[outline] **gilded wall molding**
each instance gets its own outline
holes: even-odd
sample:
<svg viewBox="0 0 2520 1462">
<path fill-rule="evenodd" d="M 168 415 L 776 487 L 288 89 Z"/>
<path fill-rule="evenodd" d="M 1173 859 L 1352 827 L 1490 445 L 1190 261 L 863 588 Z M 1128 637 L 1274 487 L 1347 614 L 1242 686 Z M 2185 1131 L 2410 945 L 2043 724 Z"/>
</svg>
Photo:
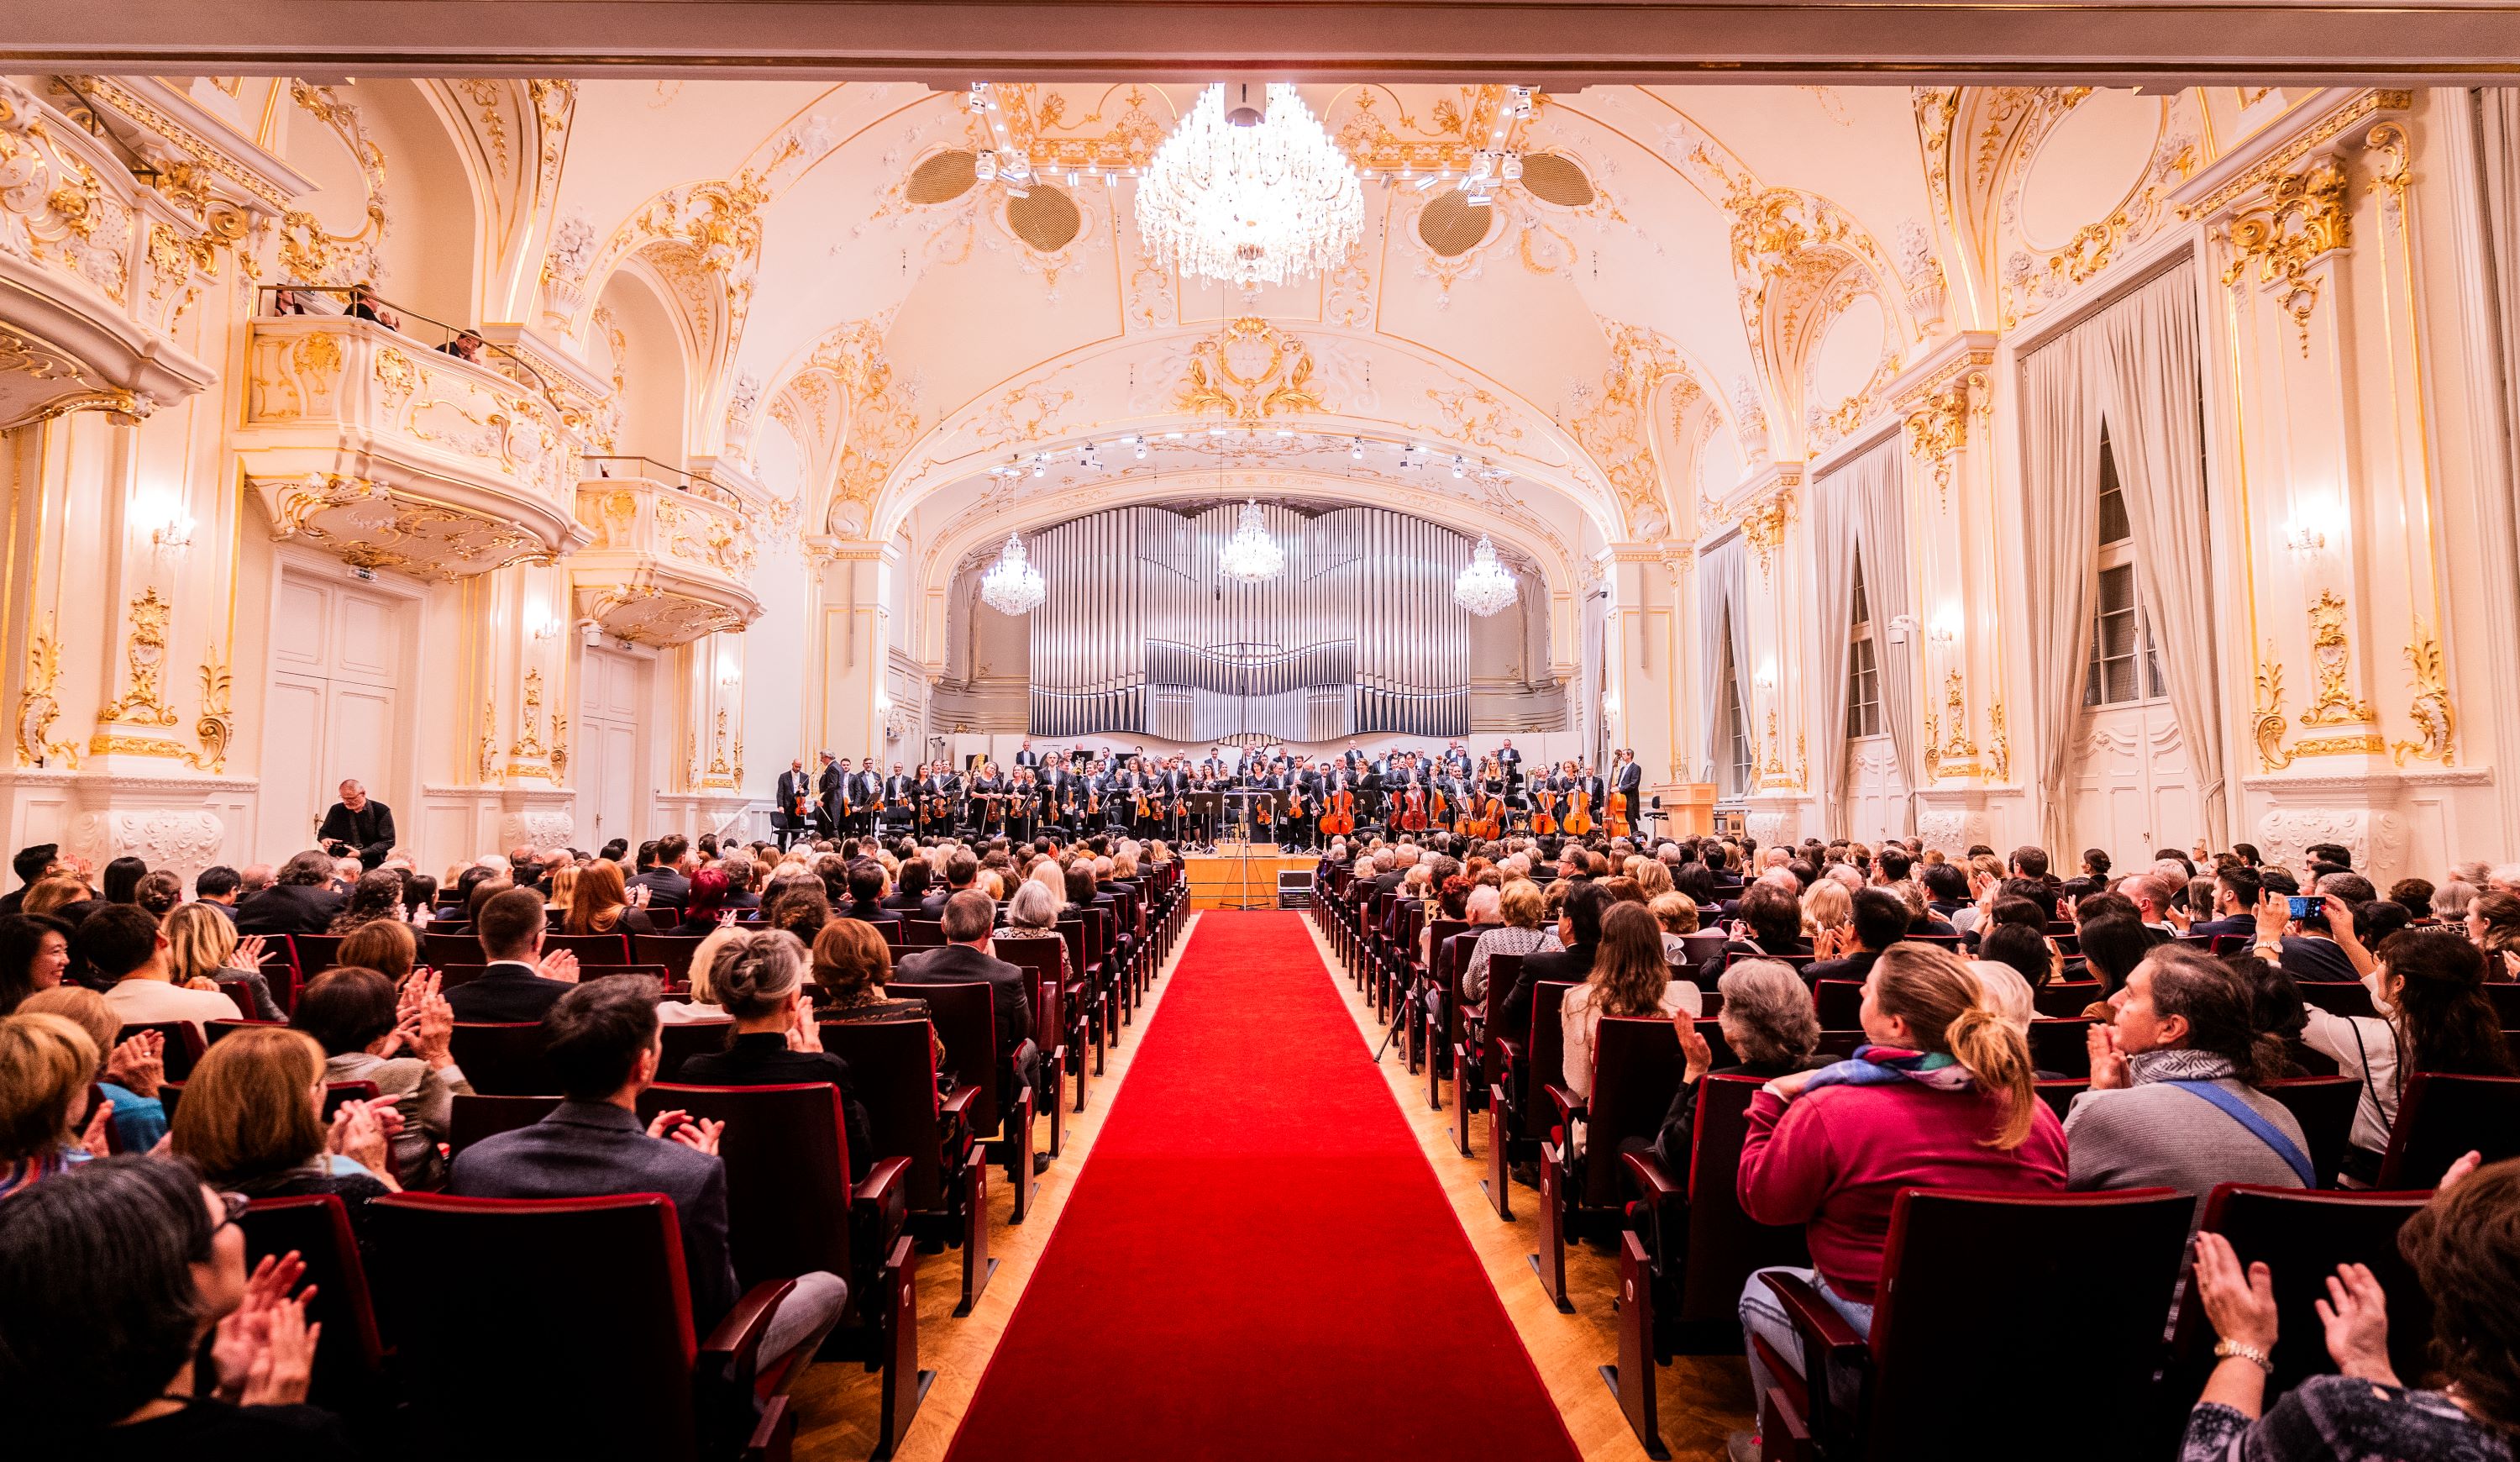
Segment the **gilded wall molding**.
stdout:
<svg viewBox="0 0 2520 1462">
<path fill-rule="evenodd" d="M 2300 724 L 2313 727 L 2353 724 L 2374 720 L 2376 713 L 2370 702 L 2355 695 L 2350 684 L 2351 647 L 2346 631 L 2347 603 L 2331 589 L 2324 589 L 2308 610 L 2312 632 L 2312 657 L 2316 682 L 2313 705 L 2300 715 Z"/>
<path fill-rule="evenodd" d="M 57 756 L 72 771 L 80 769 L 79 752 L 75 744 L 52 741 L 49 733 L 61 710 L 57 695 L 60 666 L 60 649 L 52 616 L 47 614 L 40 625 L 30 630 L 27 647 L 27 667 L 20 696 L 17 718 L 17 762 L 21 768 L 40 766 Z"/>
<path fill-rule="evenodd" d="M 2413 686 L 2408 713 L 2418 733 L 2417 740 L 2394 742 L 2389 753 L 2400 767 L 2411 757 L 2449 767 L 2454 764 L 2456 714 L 2451 699 L 2443 651 L 2437 638 L 2418 624 L 2415 637 L 2405 649 Z"/>
</svg>

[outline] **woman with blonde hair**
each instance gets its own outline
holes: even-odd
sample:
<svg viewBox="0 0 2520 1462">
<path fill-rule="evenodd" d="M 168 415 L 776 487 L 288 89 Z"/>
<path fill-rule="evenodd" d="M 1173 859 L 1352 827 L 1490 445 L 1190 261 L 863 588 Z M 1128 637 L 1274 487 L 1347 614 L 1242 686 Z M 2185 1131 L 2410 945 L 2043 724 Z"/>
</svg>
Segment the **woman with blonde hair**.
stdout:
<svg viewBox="0 0 2520 1462">
<path fill-rule="evenodd" d="M 250 993 L 251 1019 L 276 1022 L 286 1018 L 275 1001 L 260 967 L 264 954 L 264 936 L 252 936 L 240 941 L 231 918 L 206 904 L 197 902 L 180 905 L 167 914 L 160 927 L 168 945 L 165 958 L 169 977 L 175 984 L 215 990 L 223 982 L 244 984 Z"/>
<path fill-rule="evenodd" d="M 562 866 L 554 871 L 549 882 L 546 903 L 547 912 L 556 913 L 564 919 L 572 905 L 577 886 L 583 876 L 582 870 L 573 862 Z"/>
<path fill-rule="evenodd" d="M 1822 948 L 1822 938 L 1851 926 L 1853 919 L 1853 897 L 1846 885 L 1834 879 L 1820 879 L 1803 896 L 1803 909 L 1806 932 L 1815 949 Z"/>
<path fill-rule="evenodd" d="M 193 1070 L 172 1119 L 171 1143 L 174 1153 L 193 1161 L 212 1188 L 267 1198 L 331 1193 L 342 1199 L 355 1231 L 364 1225 L 368 1201 L 398 1189 L 393 1177 L 384 1109 L 363 1101 L 344 1101 L 328 1125 L 321 1115 L 326 1099 L 324 1051 L 313 1036 L 292 1028 L 255 1027 L 234 1031 L 212 1046 Z"/>
<path fill-rule="evenodd" d="M 1702 993 L 1691 981 L 1672 978 L 1664 951 L 1661 926 L 1644 905 L 1621 900 L 1604 910 L 1593 967 L 1586 982 L 1568 992 L 1561 1005 L 1565 1084 L 1579 1097 L 1589 1098 L 1592 1088 L 1595 1034 L 1602 1017 L 1696 1016 L 1702 1008 Z"/>
<path fill-rule="evenodd" d="M 626 882 L 618 864 L 601 861 L 582 871 L 571 901 L 565 932 L 571 935 L 608 934 L 615 933 L 652 934 L 655 932 L 646 911 L 628 905 Z"/>
<path fill-rule="evenodd" d="M 0 1198 L 108 1152 L 105 1129 L 112 1108 L 102 1103 L 82 1135 L 72 1129 L 101 1060 L 96 1044 L 80 1026 L 66 1016 L 39 1012 L 0 1017 Z"/>
<path fill-rule="evenodd" d="M 1633 879 L 1648 904 L 1661 895 L 1675 891 L 1669 867 L 1658 859 L 1637 855 L 1627 859 L 1627 875 Z"/>
<path fill-rule="evenodd" d="M 1466 1010 L 1479 1008 L 1487 998 L 1491 958 L 1496 955 L 1525 956 L 1546 946 L 1551 937 L 1541 929 L 1548 898 L 1539 885 L 1525 878 L 1514 878 L 1506 884 L 1499 894 L 1499 910 L 1503 920 L 1502 926 L 1483 932 L 1473 945 L 1462 976 L 1462 990 Z"/>
<path fill-rule="evenodd" d="M 163 1077 L 163 1036 L 157 1030 L 144 1030 L 126 1039 L 120 1037 L 121 1020 L 102 995 L 83 986 L 62 985 L 36 992 L 20 1005 L 21 1013 L 60 1015 L 82 1028 L 101 1054 L 95 1083 L 112 1109 L 111 1131 L 113 1146 L 124 1152 L 147 1152 L 166 1133 L 167 1125 L 160 1094 Z"/>
<path fill-rule="evenodd" d="M 92 896 L 85 885 L 75 878 L 48 875 L 28 889 L 21 904 L 20 912 L 28 915 L 52 915 L 68 906 L 88 900 Z"/>
<path fill-rule="evenodd" d="M 1905 940 L 1882 951 L 1867 979 L 1860 1018 L 1868 1039 L 1848 1061 L 1773 1079 L 1752 1101 L 1735 1188 L 1744 1212 L 1756 1223 L 1804 1225 L 1814 1267 L 1779 1269 L 1811 1282 L 1859 1333 L 1869 1333 L 1894 1196 L 1909 1186 L 2033 1194 L 2064 1192 L 2069 1171 L 2062 1123 L 2037 1096 L 2026 1039 L 1985 1001 L 1981 984 L 1956 953 Z M 1739 1301 L 1755 1395 L 1775 1385 L 1755 1343 L 1760 1338 L 1789 1363 L 1803 1353 L 1796 1330 L 1759 1272 L 1750 1276 Z"/>
<path fill-rule="evenodd" d="M 656 1007 L 660 1024 L 689 1024 L 729 1019 L 726 1011 L 721 1007 L 712 975 L 718 951 L 744 934 L 761 932 L 762 926 L 741 926 L 730 923 L 716 926 L 695 949 L 687 974 L 688 1000 L 662 999 Z"/>
</svg>

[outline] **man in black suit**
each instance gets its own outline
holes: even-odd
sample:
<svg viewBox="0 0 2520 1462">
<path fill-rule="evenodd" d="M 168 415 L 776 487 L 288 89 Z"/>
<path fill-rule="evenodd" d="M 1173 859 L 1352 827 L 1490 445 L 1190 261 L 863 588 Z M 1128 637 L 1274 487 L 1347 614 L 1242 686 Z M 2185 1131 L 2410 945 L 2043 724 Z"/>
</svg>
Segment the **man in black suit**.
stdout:
<svg viewBox="0 0 2520 1462">
<path fill-rule="evenodd" d="M 811 780 L 805 772 L 801 758 L 795 758 L 778 778 L 773 818 L 775 837 L 779 849 L 784 852 L 792 841 L 804 837 L 809 822 L 814 791 Z"/>
<path fill-rule="evenodd" d="M 997 959 L 990 951 L 997 904 L 985 891 L 967 888 L 948 898 L 942 914 L 946 946 L 909 955 L 893 970 L 890 986 L 983 983 L 990 987 L 994 1029 L 1003 1070 L 1027 1086 L 1039 1085 L 1039 1053 L 1032 1045 L 1033 1018 L 1028 974 L 1022 967 Z M 1036 1155 L 1036 1171 L 1047 1166 L 1047 1154 Z"/>
<path fill-rule="evenodd" d="M 235 914 L 239 935 L 321 935 L 345 903 L 345 896 L 330 887 L 335 871 L 333 856 L 318 850 L 308 850 L 292 856 L 277 874 L 273 887 L 242 899 Z"/>
<path fill-rule="evenodd" d="M 637 1099 L 653 1082 L 661 1055 L 657 982 L 649 977 L 619 977 L 572 986 L 542 1018 L 547 1057 L 566 1099 L 537 1123 L 476 1142 L 457 1157 L 446 1191 L 455 1196 L 511 1199 L 581 1198 L 657 1192 L 673 1200 L 686 1270 L 694 1333 L 705 1335 L 735 1304 L 740 1295 L 728 1243 L 727 1175 L 717 1150 L 723 1123 L 693 1119 L 683 1111 L 665 1112 L 644 1124 L 637 1115 Z M 846 1285 L 828 1271 L 803 1274 L 769 1320 L 760 1353 L 765 1364 L 827 1333 L 846 1305 Z"/>
<path fill-rule="evenodd" d="M 1562 905 L 1557 932 L 1562 948 L 1539 950 L 1525 956 L 1515 982 L 1501 1004 L 1490 1003 L 1491 1014 L 1508 1021 L 1508 1032 L 1527 1037 L 1534 989 L 1542 982 L 1587 982 L 1593 968 L 1602 916 L 1614 898 L 1599 881 L 1586 880 L 1570 890 Z"/>
<path fill-rule="evenodd" d="M 1852 920 L 1848 927 L 1856 947 L 1840 956 L 1816 961 L 1803 971 L 1806 982 L 1815 983 L 1822 979 L 1864 981 L 1881 952 L 1907 936 L 1911 920 L 1906 900 L 1886 889 L 1867 888 L 1854 894 Z"/>
<path fill-rule="evenodd" d="M 890 776 L 885 779 L 881 789 L 885 803 L 881 821 L 888 829 L 907 829 L 917 816 L 917 802 L 920 787 L 919 779 L 906 774 L 900 762 L 892 763 Z"/>
<path fill-rule="evenodd" d="M 338 788 L 340 800 L 329 809 L 318 831 L 318 845 L 337 856 L 357 856 L 364 869 L 375 870 L 390 852 L 395 835 L 390 808 L 368 798 L 361 783 L 347 779 Z"/>
<path fill-rule="evenodd" d="M 1011 766 L 1017 767 L 1038 769 L 1042 758 L 1032 749 L 1028 738 L 1022 742 L 1018 751 L 1012 759 Z"/>
<path fill-rule="evenodd" d="M 1641 803 L 1642 768 L 1631 749 L 1621 749 L 1616 753 L 1612 777 L 1612 787 L 1625 798 L 1625 812 L 1632 822 L 1641 823 L 1643 810 Z"/>
<path fill-rule="evenodd" d="M 841 802 L 844 784 L 844 772 L 829 752 L 819 753 L 819 770 L 816 783 L 817 802 L 815 809 L 817 829 L 822 836 L 831 837 L 839 827 Z"/>
<path fill-rule="evenodd" d="M 537 963 L 545 932 L 544 899 L 533 891 L 510 888 L 481 902 L 475 930 L 489 962 L 482 975 L 465 983 L 448 987 L 444 993 L 456 1021 L 469 1023 L 512 1023 L 541 1020 L 576 982 L 576 960 L 564 950 Z"/>
<path fill-rule="evenodd" d="M 1507 738 L 1502 743 L 1497 754 L 1497 759 L 1506 777 L 1509 792 L 1517 787 L 1522 778 L 1521 766 L 1522 758 L 1521 754 L 1513 748 L 1510 739 Z"/>
<path fill-rule="evenodd" d="M 690 849 L 690 841 L 681 834 L 670 834 L 656 842 L 653 865 L 643 870 L 629 882 L 632 887 L 648 889 L 650 904 L 680 909 L 690 900 L 689 880 L 681 870 L 682 861 Z"/>
<path fill-rule="evenodd" d="M 945 883 L 943 887 L 931 890 L 923 899 L 917 915 L 921 920 L 941 920 L 947 903 L 953 894 L 972 888 L 979 866 L 977 858 L 968 849 L 959 849 L 949 854 L 945 868 Z"/>
</svg>

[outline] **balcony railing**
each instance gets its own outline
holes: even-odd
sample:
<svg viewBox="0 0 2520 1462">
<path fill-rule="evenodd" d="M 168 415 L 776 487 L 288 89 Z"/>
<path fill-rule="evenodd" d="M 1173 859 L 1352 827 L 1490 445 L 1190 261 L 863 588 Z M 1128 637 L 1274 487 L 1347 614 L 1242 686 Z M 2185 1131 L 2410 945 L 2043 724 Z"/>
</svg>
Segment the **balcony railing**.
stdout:
<svg viewBox="0 0 2520 1462">
<path fill-rule="evenodd" d="M 757 547 L 742 510 L 691 484 L 697 480 L 721 493 L 727 489 L 690 477 L 582 476 L 578 484 L 576 516 L 593 540 L 569 562 L 580 599 L 579 614 L 609 634 L 646 644 L 678 644 L 710 632 L 741 627 L 758 615 L 760 607 L 750 588 Z M 603 459 L 615 468 L 638 459 Z"/>
</svg>

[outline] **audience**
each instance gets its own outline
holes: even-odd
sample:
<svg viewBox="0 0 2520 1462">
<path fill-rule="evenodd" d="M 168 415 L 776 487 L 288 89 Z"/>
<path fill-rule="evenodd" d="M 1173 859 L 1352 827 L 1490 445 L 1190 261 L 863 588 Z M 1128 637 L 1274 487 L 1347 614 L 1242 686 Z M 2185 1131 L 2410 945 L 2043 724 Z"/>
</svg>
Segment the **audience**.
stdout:
<svg viewBox="0 0 2520 1462">
<path fill-rule="evenodd" d="M 854 1096 L 845 1061 L 821 1047 L 819 1028 L 807 997 L 809 955 L 804 946 L 784 931 L 737 934 L 714 952 L 708 983 L 734 1024 L 730 1040 L 723 1052 L 703 1053 L 687 1058 L 677 1079 L 687 1084 L 732 1086 L 828 1082 L 841 1093 L 853 1178 L 864 1178 L 872 1165 L 875 1150 L 865 1109 Z"/>
<path fill-rule="evenodd" d="M 575 936 L 622 933 L 633 934 L 657 934 L 646 910 L 631 905 L 619 866 L 600 861 L 582 870 L 574 891 L 564 933 Z M 652 886 L 643 885 L 640 898 L 647 898 Z"/>
<path fill-rule="evenodd" d="M 70 963 L 69 926 L 60 920 L 44 915 L 0 914 L 0 1017 L 13 1012 L 29 995 L 61 984 Z"/>
<path fill-rule="evenodd" d="M 1716 1019 L 1735 1065 L 1714 1069 L 1712 1045 L 1696 1028 L 1694 1013 L 1675 1017 L 1686 1073 L 1652 1147 L 1666 1171 L 1680 1177 L 1689 1173 L 1697 1096 L 1704 1076 L 1710 1074 L 1775 1077 L 1830 1064 L 1815 1054 L 1822 1034 L 1810 991 L 1792 968 L 1778 961 L 1754 959 L 1733 963 L 1719 976 L 1717 989 L 1723 999 Z"/>
<path fill-rule="evenodd" d="M 1833 980 L 1860 981 L 1867 977 L 1880 953 L 1909 936 L 1912 916 L 1909 904 L 1898 894 L 1875 887 L 1852 895 L 1848 922 L 1836 929 L 1822 932 L 1813 948 L 1818 958 L 1802 972 L 1807 981 Z"/>
<path fill-rule="evenodd" d="M 541 957 L 545 929 L 542 899 L 531 891 L 509 888 L 495 893 L 481 905 L 474 928 L 488 962 L 481 976 L 445 992 L 456 1021 L 481 1023 L 537 1021 L 576 982 L 576 960 L 566 950 Z"/>
<path fill-rule="evenodd" d="M 643 1123 L 637 1113 L 639 1096 L 654 1081 L 661 1053 L 657 982 L 647 976 L 619 976 L 569 986 L 543 1018 L 547 1057 L 565 1098 L 541 1121 L 468 1146 L 455 1160 L 447 1191 L 460 1196 L 497 1198 L 562 1198 L 657 1192 L 673 1200 L 682 1241 L 694 1334 L 706 1335 L 740 1296 L 728 1246 L 726 1170 L 716 1152 L 722 1125 L 671 1109 Z M 801 1275 L 770 1320 L 759 1354 L 765 1367 L 825 1327 L 845 1305 L 846 1286 L 838 1277 L 819 1271 Z M 526 891 L 513 891 L 540 915 L 539 899 Z"/>
<path fill-rule="evenodd" d="M 892 968 L 889 945 L 873 927 L 855 920 L 835 920 L 824 925 L 812 948 L 812 975 L 816 987 L 816 1019 L 824 1022 L 928 1021 L 930 1007 L 922 999 L 888 997 L 886 990 Z"/>
<path fill-rule="evenodd" d="M 275 1022 L 284 1018 L 260 965 L 268 956 L 263 935 L 239 939 L 232 918 L 199 902 L 176 908 L 163 918 L 160 929 L 166 942 L 166 976 L 171 982 L 190 988 L 242 989 L 251 1003 L 251 1019 Z"/>
<path fill-rule="evenodd" d="M 84 1030 L 103 1057 L 92 1079 L 111 1112 L 109 1145 L 114 1152 L 148 1152 L 166 1134 L 168 1125 L 159 1093 L 163 1080 L 163 1034 L 151 1028 L 122 1038 L 119 1019 L 97 991 L 64 984 L 36 992 L 19 1007 L 22 1013 L 59 1015 L 72 1021 Z"/>
<path fill-rule="evenodd" d="M 253 1026 L 232 1032 L 210 1048 L 193 1070 L 171 1119 L 171 1150 L 196 1164 L 206 1182 L 219 1189 L 267 1198 L 328 1193 L 342 1199 L 354 1231 L 364 1232 L 368 1201 L 397 1190 L 389 1145 L 403 1123 L 389 1103 L 345 1099 L 326 1120 L 325 1054 L 314 1039 L 299 1029 Z"/>
<path fill-rule="evenodd" d="M 242 1019 L 242 1014 L 232 999 L 208 980 L 197 978 L 182 987 L 174 983 L 168 961 L 169 943 L 157 922 L 136 906 L 116 904 L 101 908 L 76 929 L 71 951 L 101 982 L 111 982 L 104 995 L 123 1025 L 186 1021 L 199 1029 L 203 1021 Z"/>
<path fill-rule="evenodd" d="M 74 1128 L 100 1063 L 99 1048 L 85 1029 L 65 1015 L 22 1012 L 0 1019 L 0 1199 L 108 1153 L 111 1105 L 100 1105 L 81 1131 Z"/>
<path fill-rule="evenodd" d="M 1567 1089 L 1587 1100 L 1592 1093 L 1595 1034 L 1603 1017 L 1639 1018 L 1697 1015 L 1702 1005 L 1701 991 L 1691 981 L 1671 978 L 1659 926 L 1644 905 L 1620 901 L 1603 913 L 1598 948 L 1585 983 L 1568 991 L 1559 1008 L 1564 1040 L 1563 1076 Z"/>
<path fill-rule="evenodd" d="M 326 1082 L 371 1081 L 382 1097 L 395 1099 L 401 1126 L 391 1143 L 391 1174 L 404 1186 L 432 1187 L 443 1175 L 438 1144 L 449 1140 L 453 1098 L 472 1089 L 450 1053 L 454 1015 L 432 973 L 416 976 L 399 992 L 384 975 L 369 968 L 337 968 L 317 978 L 299 995 L 290 1024 L 314 1038 L 324 1051 Z"/>
<path fill-rule="evenodd" d="M 290 1298 L 303 1265 L 268 1257 L 248 1271 L 239 1216 L 246 1200 L 206 1188 L 185 1163 L 131 1156 L 103 1160 L 0 1202 L 0 1398 L 6 1398 L 16 1456 L 109 1461 L 329 1462 L 353 1456 L 334 1416 L 302 1404 L 322 1328 L 305 1320 L 305 1295 Z"/>
<path fill-rule="evenodd" d="M 1804 1225 L 1814 1267 L 1785 1271 L 1807 1278 L 1858 1332 L 1870 1331 L 1893 1198 L 1911 1186 L 2037 1193 L 2061 1191 L 2068 1177 L 2066 1141 L 2056 1118 L 2036 1095 L 2027 1045 L 1980 997 L 1979 987 L 1958 956 L 1931 946 L 1902 941 L 1883 953 L 1868 977 L 1861 1016 L 1868 1041 L 1849 1062 L 1777 1077 L 1752 1101 L 1736 1182 L 1742 1210 L 1754 1222 Z M 1745 1334 L 1793 1358 L 1803 1353 L 1792 1325 L 1765 1282 L 1755 1273 L 1743 1288 L 1739 1308 Z M 1773 1384 L 1754 1345 L 1749 1359 L 1754 1395 L 1764 1395 Z"/>
<path fill-rule="evenodd" d="M 236 931 L 244 935 L 314 935 L 326 933 L 346 902 L 346 896 L 331 888 L 337 872 L 337 860 L 320 850 L 306 850 L 292 856 L 276 872 L 272 886 L 239 899 L 235 912 Z"/>
<path fill-rule="evenodd" d="M 1518 876 L 1506 883 L 1498 893 L 1498 912 L 1503 922 L 1500 926 L 1483 931 L 1473 944 L 1461 981 L 1463 1000 L 1473 1009 L 1483 1007 L 1488 991 L 1490 961 L 1494 955 L 1527 956 L 1544 946 L 1545 938 L 1539 927 L 1547 901 L 1539 884 Z"/>
</svg>

